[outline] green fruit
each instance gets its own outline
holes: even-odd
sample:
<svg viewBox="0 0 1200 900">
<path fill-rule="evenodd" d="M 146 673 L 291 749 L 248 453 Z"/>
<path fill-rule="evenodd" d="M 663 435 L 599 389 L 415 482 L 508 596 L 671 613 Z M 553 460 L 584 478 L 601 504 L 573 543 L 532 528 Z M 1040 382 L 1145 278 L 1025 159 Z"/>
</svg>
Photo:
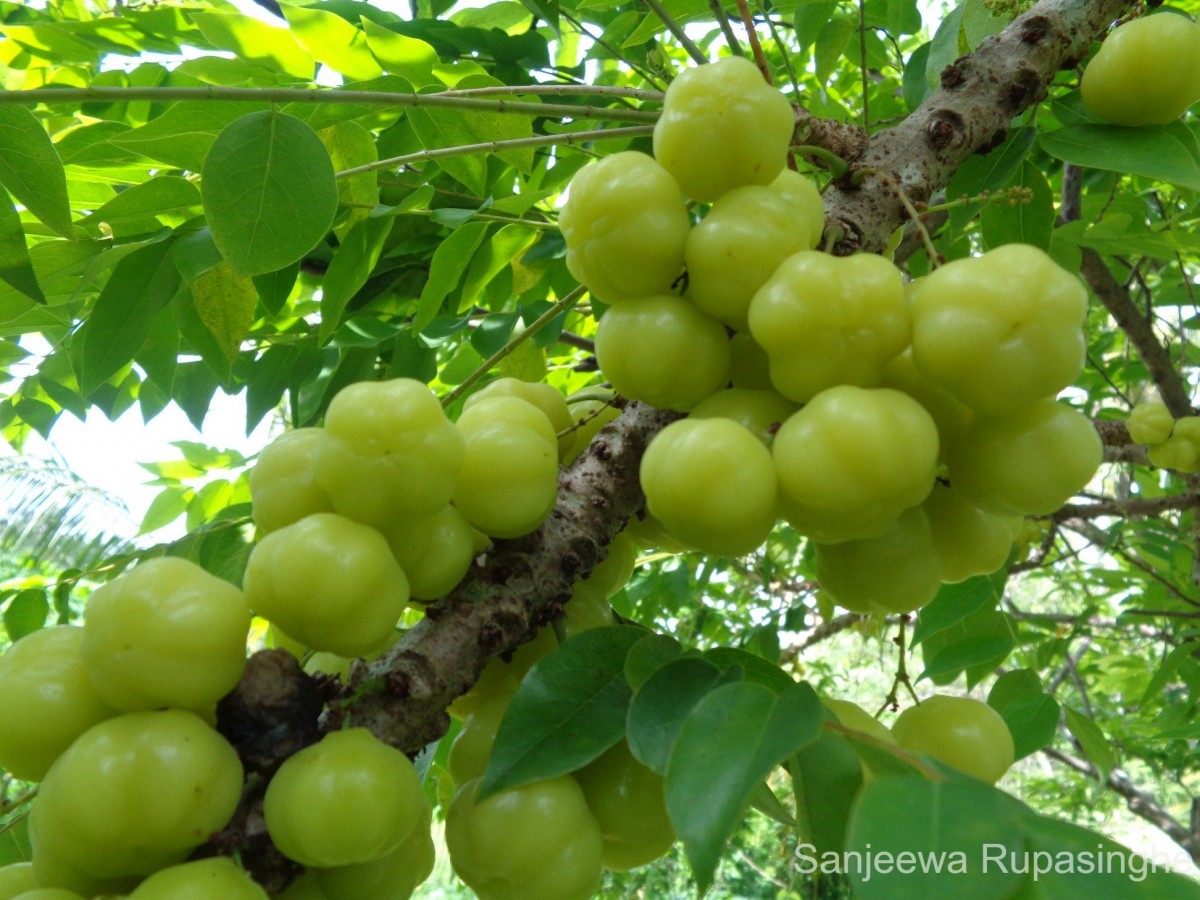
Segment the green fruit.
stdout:
<svg viewBox="0 0 1200 900">
<path fill-rule="evenodd" d="M 1082 370 L 1085 353 L 1084 319 L 1088 294 L 1078 277 L 1061 268 L 1047 253 L 1031 245 L 1007 244 L 982 255 L 952 261 L 913 283 L 909 292 L 913 325 L 912 349 L 914 362 L 921 373 L 980 415 L 1007 415 L 1034 401 L 1051 397 L 1074 381 Z"/>
<path fill-rule="evenodd" d="M 90 879 L 109 879 L 148 874 L 185 860 L 192 851 L 228 823 L 242 794 L 243 770 L 237 754 L 227 742 L 196 715 L 179 710 L 128 713 L 99 723 L 80 736 L 57 760 L 46 775 L 32 809 L 31 834 L 35 871 L 43 884 L 76 888 L 71 875 L 76 872 Z"/>
<path fill-rule="evenodd" d="M 129 900 L 267 900 L 267 892 L 228 857 L 213 857 L 169 867 L 153 874 L 139 885 L 129 896 Z"/>
<path fill-rule="evenodd" d="M 623 531 L 616 535 L 605 549 L 603 558 L 581 582 L 591 591 L 597 593 L 606 601 L 622 590 L 630 579 L 637 561 L 637 547 L 631 536 Z"/>
<path fill-rule="evenodd" d="M 450 502 L 463 456 L 463 440 L 428 387 L 415 379 L 400 378 L 378 382 L 359 382 L 342 389 L 331 401 L 325 419 L 325 439 L 317 447 L 315 472 L 318 485 L 326 492 L 338 514 L 370 525 L 385 525 L 401 516 L 422 517 L 436 514 Z"/>
<path fill-rule="evenodd" d="M 564 457 L 575 444 L 575 434 L 570 430 L 573 420 L 565 398 L 556 388 L 544 382 L 530 382 L 510 377 L 503 377 L 489 383 L 477 392 L 469 396 L 464 403 L 464 411 L 484 398 L 500 396 L 512 396 L 524 400 L 542 411 L 556 433 L 560 458 Z"/>
<path fill-rule="evenodd" d="M 569 776 L 560 776 L 500 792 L 477 802 L 478 780 L 469 781 L 458 790 L 446 816 L 446 841 L 454 871 L 483 900 L 590 900 L 601 884 L 603 841 L 600 829 L 577 782 Z"/>
<path fill-rule="evenodd" d="M 496 734 L 513 696 L 507 693 L 495 693 L 484 697 L 465 718 L 461 729 L 451 745 L 448 757 L 448 768 L 455 785 L 461 785 L 484 774 Z"/>
<path fill-rule="evenodd" d="M 315 464 L 317 449 L 325 439 L 325 430 L 309 427 L 287 431 L 277 437 L 261 451 L 249 477 L 250 491 L 253 503 L 253 519 L 263 535 L 314 513 L 334 511 L 332 501 L 316 481 Z"/>
<path fill-rule="evenodd" d="M 800 173 L 786 169 L 768 186 L 750 185 L 733 189 L 722 195 L 688 237 L 686 255 L 689 280 L 688 296 L 699 309 L 736 330 L 743 331 L 748 327 L 748 312 L 752 298 L 782 262 L 796 252 L 813 249 L 819 241 L 824 223 L 824 208 L 817 189 Z"/>
<path fill-rule="evenodd" d="M 559 224 L 567 249 L 566 262 L 569 272 L 603 302 L 610 304 L 667 292 L 683 270 L 685 244 L 691 222 L 679 186 L 657 161 L 645 154 L 626 150 L 587 164 L 571 180 L 568 198 L 559 216 Z"/>
<path fill-rule="evenodd" d="M 309 648 L 360 658 L 378 649 L 388 641 L 409 599 L 408 579 L 394 558 L 386 540 L 377 530 L 333 513 L 316 514 L 265 536 L 250 554 L 244 577 L 245 597 L 254 611 Z"/>
<path fill-rule="evenodd" d="M 640 464 L 640 480 L 649 512 L 676 538 L 704 552 L 732 556 L 744 555 L 762 544 L 775 524 L 777 493 L 775 470 L 770 453 L 754 434 L 735 422 L 722 418 L 679 420 L 668 425 L 650 441 Z"/>
<path fill-rule="evenodd" d="M 857 613 L 897 614 L 911 612 L 928 604 L 941 588 L 941 567 L 927 517 L 920 508 L 909 508 L 880 536 L 837 543 L 815 545 L 815 572 L 818 583 L 835 603 Z"/>
<path fill-rule="evenodd" d="M 723 324 L 699 311 L 687 300 L 671 295 L 658 295 L 610 308 L 600 320 L 595 339 L 597 361 L 601 370 L 617 392 L 628 399 L 640 400 L 660 408 L 686 412 L 711 393 L 726 386 L 729 377 L 730 359 L 729 341 Z"/>
<path fill-rule="evenodd" d="M 553 428 L 539 409 L 518 397 L 486 397 L 465 410 L 456 425 L 464 438 L 465 454 L 454 496 L 454 506 L 473 527 L 493 538 L 517 538 L 535 531 L 551 512 L 557 497 L 558 479 L 557 438 Z"/>
<path fill-rule="evenodd" d="M 164 557 L 145 561 L 94 591 L 86 607 L 81 654 L 97 693 L 112 707 L 125 711 L 171 707 L 205 711 L 235 687 L 245 667 L 247 638 L 252 615 L 241 590 L 182 558 Z"/>
<path fill-rule="evenodd" d="M 583 791 L 590 811 L 599 825 L 603 841 L 602 863 L 605 868 L 616 871 L 625 871 L 648 863 L 664 855 L 674 842 L 676 837 L 665 807 L 663 778 L 633 757 L 626 742 L 622 741 L 573 775 Z"/>
<path fill-rule="evenodd" d="M 904 350 L 911 340 L 911 326 L 900 270 L 883 257 L 867 254 L 839 257 L 814 251 L 803 251 L 786 258 L 754 296 L 749 308 L 749 331 L 768 356 L 771 382 L 779 393 L 796 402 L 805 403 L 824 390 L 839 385 L 878 386 L 886 362 Z"/>
<path fill-rule="evenodd" d="M 270 780 L 264 799 L 263 813 L 268 835 L 282 854 L 306 866 L 329 867 L 363 863 L 381 859 L 397 849 L 427 817 L 429 807 L 413 764 L 403 753 L 377 739 L 365 728 L 353 728 L 328 734 L 318 742 L 290 756 Z"/>
<path fill-rule="evenodd" d="M 448 594 L 465 576 L 475 555 L 473 527 L 456 507 L 448 505 L 440 512 L 429 517 L 418 519 L 401 519 L 380 529 L 409 582 L 411 598 L 428 601 L 435 600 Z"/>
<path fill-rule="evenodd" d="M 970 423 L 960 438 L 950 447 L 947 455 L 950 483 L 967 498 L 984 510 L 1002 515 L 1049 515 L 1088 484 L 1103 459 L 1103 444 L 1089 419 L 1075 410 L 1051 400 L 1041 400 L 1004 417 L 978 417 Z"/>
<path fill-rule="evenodd" d="M 407 900 L 416 888 L 430 876 L 435 863 L 435 850 L 430 830 L 432 809 L 428 807 L 426 817 L 400 845 L 397 849 L 379 860 L 347 866 L 312 870 L 324 898 L 331 900 Z"/>
<path fill-rule="evenodd" d="M 1131 439 L 1136 443 L 1149 445 L 1161 443 L 1170 437 L 1175 424 L 1173 416 L 1163 403 L 1151 401 L 1144 401 L 1137 404 L 1131 411 L 1127 419 L 1127 425 Z"/>
<path fill-rule="evenodd" d="M 26 862 L 20 862 L 6 865 L 0 868 L 0 900 L 10 900 L 20 894 L 38 887 L 33 871 L 32 863 Z"/>
<path fill-rule="evenodd" d="M 765 81 L 756 66 L 743 56 L 728 56 L 715 63 L 685 70 L 669 84 L 661 115 L 655 126 L 653 143 L 655 157 L 692 199 L 709 202 L 742 185 L 769 185 L 784 168 L 794 127 L 794 116 L 789 102 Z"/>
<path fill-rule="evenodd" d="M 88 728 L 117 713 L 97 695 L 80 653 L 83 637 L 82 627 L 58 626 L 33 632 L 15 642 L 0 658 L 0 707 L 3 711 L 4 724 L 0 731 L 0 766 L 18 779 L 40 781 L 57 758 Z"/>
<path fill-rule="evenodd" d="M 913 752 L 926 754 L 987 783 L 997 782 L 1013 764 L 1015 752 L 1012 736 L 1001 715 L 985 703 L 969 698 L 936 695 L 902 712 L 892 727 L 892 732 L 900 746 Z"/>
<path fill-rule="evenodd" d="M 847 728 L 865 734 L 884 744 L 895 746 L 897 742 L 891 731 L 877 719 L 857 704 L 846 700 L 827 698 L 822 698 L 822 704 L 832 712 L 839 723 Z M 863 759 L 861 763 L 864 782 L 872 780 L 876 774 Z"/>
<path fill-rule="evenodd" d="M 890 389 L 865 389 L 847 385 L 824 391 L 784 422 L 776 434 L 772 449 L 779 480 L 781 507 L 790 524 L 816 541 L 826 543 L 880 536 L 903 510 L 921 503 L 932 489 L 939 448 L 936 425 L 922 406 L 906 394 Z"/>
<path fill-rule="evenodd" d="M 929 519 L 933 538 L 941 564 L 941 577 L 944 582 L 957 583 L 975 575 L 985 575 L 996 571 L 1005 563 L 1010 553 L 1014 536 L 1021 526 L 1022 519 L 1016 516 L 999 516 L 985 512 L 960 495 L 954 488 L 938 482 L 922 507 Z"/>
<path fill-rule="evenodd" d="M 1124 126 L 1165 125 L 1175 121 L 1200 98 L 1200 25 L 1183 15 L 1164 12 L 1138 18 L 1120 25 L 1109 34 L 1084 72 L 1080 87 L 1084 102 L 1099 118 L 1111 124 Z"/>
<path fill-rule="evenodd" d="M 689 418 L 696 419 L 716 417 L 730 419 L 746 428 L 768 447 L 772 444 L 776 430 L 800 407 L 773 390 L 756 390 L 741 388 L 730 388 L 713 393 L 699 403 L 689 414 Z"/>
</svg>

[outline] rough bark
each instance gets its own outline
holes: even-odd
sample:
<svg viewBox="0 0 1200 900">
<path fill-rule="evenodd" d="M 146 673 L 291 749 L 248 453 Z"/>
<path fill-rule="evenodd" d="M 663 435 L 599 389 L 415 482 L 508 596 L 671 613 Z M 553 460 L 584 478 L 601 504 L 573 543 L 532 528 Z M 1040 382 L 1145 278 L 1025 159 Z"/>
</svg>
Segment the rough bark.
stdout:
<svg viewBox="0 0 1200 900">
<path fill-rule="evenodd" d="M 379 660 L 356 665 L 343 703 L 333 705 L 328 716 L 370 728 L 377 736 L 411 753 L 443 735 L 449 723 L 446 706 L 472 686 L 489 660 L 512 650 L 560 612 L 575 579 L 589 572 L 603 556 L 604 548 L 644 503 L 638 479 L 639 461 L 651 437 L 679 415 L 632 403 L 616 421 L 602 429 L 585 453 L 560 475 L 558 503 L 547 522 L 529 537 L 499 543 L 448 597 L 428 608 L 426 617 Z"/>
<path fill-rule="evenodd" d="M 958 59 L 941 73 L 940 86 L 905 120 L 872 136 L 862 154 L 848 160 L 851 172 L 826 192 L 827 226 L 838 228 L 845 234 L 834 246 L 836 254 L 884 250 L 891 232 L 906 219 L 901 193 L 914 203 L 925 203 L 972 154 L 988 151 L 1006 139 L 1014 117 L 1044 98 L 1057 71 L 1074 66 L 1084 57 L 1092 41 L 1135 4 L 1126 0 L 1043 0 L 1012 22 L 1002 33 L 988 38 L 971 54 Z"/>
</svg>

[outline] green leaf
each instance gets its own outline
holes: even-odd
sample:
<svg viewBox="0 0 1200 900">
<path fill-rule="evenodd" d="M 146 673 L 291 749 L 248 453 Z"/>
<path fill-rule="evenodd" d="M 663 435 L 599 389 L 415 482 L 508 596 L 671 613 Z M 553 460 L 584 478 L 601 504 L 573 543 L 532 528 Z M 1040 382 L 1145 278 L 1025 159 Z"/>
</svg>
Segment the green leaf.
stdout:
<svg viewBox="0 0 1200 900">
<path fill-rule="evenodd" d="M 856 26 L 848 17 L 836 16 L 827 21 L 823 26 L 816 39 L 813 50 L 816 76 L 819 81 L 826 82 L 838 66 L 852 37 L 858 32 Z"/>
<path fill-rule="evenodd" d="M 6 190 L 0 186 L 0 278 L 30 299 L 44 305 L 47 300 L 39 284 L 31 262 L 25 234 L 19 215 Z"/>
<path fill-rule="evenodd" d="M 250 112 L 267 110 L 267 104 L 252 104 L 221 101 L 183 101 L 174 104 L 161 115 L 144 125 L 109 138 L 111 143 L 151 159 L 194 172 L 200 172 L 210 149 L 223 129 Z"/>
<path fill-rule="evenodd" d="M 795 828 L 798 823 L 772 790 L 768 782 L 763 781 L 753 790 L 749 802 L 750 806 L 782 825 L 789 828 Z"/>
<path fill-rule="evenodd" d="M 346 121 L 322 130 L 319 135 L 330 156 L 335 172 L 340 172 L 372 163 L 379 159 L 374 138 L 368 130 L 356 122 Z M 345 234 L 354 224 L 367 218 L 379 201 L 378 177 L 375 172 L 367 172 L 338 179 L 338 204 L 350 207 L 348 216 L 340 223 L 337 230 L 340 237 L 344 238 Z"/>
<path fill-rule="evenodd" d="M 174 296 L 180 285 L 180 276 L 171 257 L 171 241 L 161 241 L 140 248 L 126 256 L 117 264 L 96 301 L 94 309 L 81 328 L 76 339 L 83 342 L 79 378 L 81 391 L 86 396 L 108 381 L 139 352 L 149 335 L 155 316 Z"/>
<path fill-rule="evenodd" d="M 50 604 L 43 589 L 25 589 L 18 592 L 9 600 L 5 608 L 2 619 L 5 631 L 9 639 L 14 642 L 27 635 L 43 628 L 50 610 Z"/>
<path fill-rule="evenodd" d="M 926 76 L 926 71 L 931 44 L 926 42 L 914 50 L 909 57 L 905 66 L 902 79 L 902 92 L 905 103 L 910 112 L 916 109 L 924 100 L 930 91 L 930 86 Z"/>
<path fill-rule="evenodd" d="M 966 6 L 959 6 L 945 15 L 932 38 L 926 65 L 926 80 L 930 86 L 937 86 L 944 69 L 969 50 L 962 34 L 962 24 Z"/>
<path fill-rule="evenodd" d="M 464 312 L 476 303 L 485 287 L 520 254 L 535 242 L 538 236 L 538 230 L 515 224 L 509 224 L 501 227 L 475 254 L 466 275 L 458 305 L 459 312 Z"/>
<path fill-rule="evenodd" d="M 470 110 L 432 109 L 414 108 L 407 111 L 410 124 L 425 150 L 517 139 L 532 136 L 532 123 L 529 117 Z M 481 197 L 486 195 L 487 157 L 482 154 L 439 159 L 435 161 L 445 172 Z M 495 155 L 524 174 L 532 172 L 534 148 L 505 150 Z M 501 86 L 501 82 L 487 75 L 471 75 L 459 81 L 455 88 L 462 89 Z M 520 91 L 515 87 L 509 99 L 515 99 Z"/>
<path fill-rule="evenodd" d="M 733 683 L 721 686 L 699 701 L 685 719 L 673 747 L 665 775 L 666 801 L 671 822 L 682 842 L 701 892 L 710 886 L 724 846 L 740 822 L 755 791 L 772 770 L 816 738 L 823 716 L 819 698 L 808 684 L 796 684 L 779 694 L 759 684 Z"/>
<path fill-rule="evenodd" d="M 26 107 L 14 104 L 0 105 L 0 184 L 23 206 L 49 228 L 68 239 L 73 236 L 65 173 L 61 159 L 41 121 Z"/>
<path fill-rule="evenodd" d="M 429 276 L 422 289 L 416 313 L 413 318 L 413 333 L 421 333 L 438 314 L 446 297 L 456 287 L 474 251 L 483 238 L 488 226 L 484 223 L 469 223 L 453 231 L 438 247 L 431 260 Z"/>
<path fill-rule="evenodd" d="M 1173 649 L 1156 669 L 1138 704 L 1143 706 L 1160 693 L 1184 664 L 1191 660 L 1200 649 L 1200 641 L 1191 640 Z"/>
<path fill-rule="evenodd" d="M 1006 672 L 997 679 L 989 693 L 987 700 L 988 705 L 1000 712 L 1013 703 L 1028 696 L 1041 694 L 1041 679 L 1033 670 L 1025 668 Z"/>
<path fill-rule="evenodd" d="M 826 24 L 831 21 L 839 4 L 835 2 L 814 2 L 803 3 L 795 10 L 794 23 L 799 49 L 803 51 L 812 46 L 817 40 Z"/>
<path fill-rule="evenodd" d="M 191 281 L 190 290 L 196 311 L 202 323 L 210 331 L 224 355 L 231 361 L 236 359 L 253 320 L 258 300 L 257 290 L 249 277 L 236 275 L 228 263 L 223 262 Z"/>
<path fill-rule="evenodd" d="M 969 686 L 973 686 L 997 667 L 1015 647 L 1018 627 L 1010 615 L 991 609 L 983 609 L 952 627 L 927 638 L 922 647 L 927 669 L 921 677 L 930 677 L 936 684 L 948 684 L 965 670 Z"/>
<path fill-rule="evenodd" d="M 984 206 L 980 216 L 984 239 L 989 248 L 1011 243 L 1025 243 L 1048 251 L 1051 241 L 1056 217 L 1053 193 L 1046 178 L 1038 166 L 1026 159 L 1022 166 L 1020 178 L 1011 186 L 1023 187 L 1029 191 L 1029 202 L 1010 203 L 1003 200 L 995 200 Z"/>
<path fill-rule="evenodd" d="M 168 486 L 158 493 L 147 509 L 139 529 L 139 535 L 148 534 L 174 522 L 185 513 L 189 501 L 192 495 L 191 489 L 177 486 Z"/>
<path fill-rule="evenodd" d="M 213 145 L 204 164 L 201 189 L 205 209 L 215 242 L 238 275 L 256 275 L 274 271 L 299 260 L 322 240 L 331 225 L 337 208 L 337 187 L 328 153 L 312 128 L 294 117 L 266 112 L 248 114 L 225 128 Z"/>
<path fill-rule="evenodd" d="M 745 681 L 762 685 L 779 694 L 797 684 L 795 680 L 776 664 L 760 656 L 738 648 L 718 647 L 704 652 L 704 658 L 724 671 L 740 666 Z"/>
<path fill-rule="evenodd" d="M 194 215 L 201 202 L 199 189 L 190 181 L 178 176 L 161 175 L 127 188 L 84 219 L 81 224 L 97 233 L 103 223 L 114 237 L 122 237 L 151 233 L 166 225 L 175 225 Z"/>
<path fill-rule="evenodd" d="M 396 32 L 377 24 L 369 19 L 363 17 L 362 22 L 369 48 L 375 58 L 389 73 L 403 77 L 417 89 L 433 84 L 440 84 L 433 71 L 440 61 L 434 48 L 424 41 Z"/>
<path fill-rule="evenodd" d="M 695 657 L 684 657 L 661 667 L 642 684 L 630 705 L 627 721 L 627 739 L 632 753 L 639 761 L 659 774 L 664 774 L 678 733 L 691 709 L 721 681 L 722 673 L 715 665 Z"/>
<path fill-rule="evenodd" d="M 971 615 L 984 609 L 995 607 L 999 600 L 1004 581 L 999 575 L 986 576 L 976 576 L 959 583 L 943 585 L 933 600 L 918 612 L 917 621 L 912 634 L 912 645 L 920 644 L 928 638 L 956 625 Z"/>
<path fill-rule="evenodd" d="M 841 735 L 822 729 L 817 739 L 795 754 L 788 766 L 792 776 L 800 838 L 820 852 L 842 850 L 854 800 L 863 782 L 862 764 L 858 755 Z"/>
<path fill-rule="evenodd" d="M 318 8 L 284 5 L 281 10 L 290 27 L 292 36 L 315 60 L 356 81 L 370 80 L 384 73 L 371 54 L 364 33 L 339 15 Z"/>
<path fill-rule="evenodd" d="M 315 62 L 286 29 L 270 25 L 260 20 L 234 13 L 194 12 L 189 16 L 210 43 L 218 49 L 230 52 L 238 59 L 295 77 L 303 81 L 310 81 L 315 73 Z"/>
<path fill-rule="evenodd" d="M 273 315 L 278 315 L 285 307 L 295 285 L 299 272 L 299 261 L 275 271 L 254 276 L 253 281 L 265 308 Z"/>
<path fill-rule="evenodd" d="M 1064 706 L 1065 722 L 1068 729 L 1078 741 L 1085 755 L 1100 772 L 1102 780 L 1106 781 L 1115 765 L 1116 761 L 1111 742 L 1107 739 L 1097 724 L 1090 718 L 1068 706 Z"/>
<path fill-rule="evenodd" d="M 1079 166 L 1144 177 L 1169 183 L 1189 190 L 1200 191 L 1200 162 L 1192 151 L 1195 141 L 1183 126 L 1148 126 L 1133 128 L 1111 125 L 1084 124 L 1065 127 L 1039 136 L 1039 145 L 1043 151 L 1056 158 Z"/>
<path fill-rule="evenodd" d="M 972 900 L 1004 900 L 1015 892 L 1025 876 L 1019 872 L 983 869 L 982 853 L 1020 854 L 1024 847 L 1020 805 L 996 789 L 972 780 L 941 782 L 909 777 L 879 778 L 864 787 L 852 813 L 846 850 L 857 851 L 878 862 L 886 852 L 895 860 L 904 853 L 906 864 L 872 869 L 865 864 L 847 866 L 856 897 L 865 900 L 926 900 L 931 897 L 968 897 Z"/>
<path fill-rule="evenodd" d="M 1020 760 L 1049 745 L 1055 737 L 1059 719 L 1059 705 L 1053 697 L 1044 693 L 1024 695 L 999 710 L 1013 737 L 1016 759 Z"/>
<path fill-rule="evenodd" d="M 366 282 L 376 264 L 396 220 L 389 216 L 371 216 L 359 222 L 351 228 L 332 260 L 324 278 L 321 308 L 320 342 L 325 343 L 336 329 L 346 305 Z"/>
<path fill-rule="evenodd" d="M 644 629 L 631 626 L 612 626 L 587 630 L 568 640 L 540 659 L 523 679 L 501 723 L 479 790 L 479 799 L 505 789 L 571 772 L 594 760 L 623 737 L 631 691 L 623 673 L 628 650 L 647 635 Z"/>
<path fill-rule="evenodd" d="M 28 862 L 32 860 L 32 849 L 28 833 L 28 813 L 24 812 L 7 823 L 0 827 L 0 867 L 22 862 Z"/>
<path fill-rule="evenodd" d="M 1061 898 L 1100 898 L 1107 900 L 1152 900 L 1159 897 L 1174 900 L 1194 900 L 1200 896 L 1200 887 L 1188 879 L 1178 880 L 1140 856 L 1095 831 L 1025 810 L 1021 825 L 1027 841 L 1025 851 L 998 859 L 993 871 L 1001 864 L 1008 868 L 1024 868 L 1030 872 L 1027 891 L 1016 896 L 1030 900 L 1057 900 Z"/>
<path fill-rule="evenodd" d="M 637 692 L 648 679 L 662 667 L 680 657 L 683 652 L 682 646 L 677 640 L 667 635 L 655 634 L 648 634 L 630 649 L 625 665 L 624 675 L 633 690 Z"/>
</svg>

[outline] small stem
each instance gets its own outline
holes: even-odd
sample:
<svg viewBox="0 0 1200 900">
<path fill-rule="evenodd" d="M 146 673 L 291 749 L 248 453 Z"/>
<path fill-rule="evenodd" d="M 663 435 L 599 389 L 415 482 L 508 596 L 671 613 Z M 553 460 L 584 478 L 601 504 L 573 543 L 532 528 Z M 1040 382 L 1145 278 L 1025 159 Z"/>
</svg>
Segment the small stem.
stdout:
<svg viewBox="0 0 1200 900">
<path fill-rule="evenodd" d="M 501 85 L 464 89 L 454 89 L 438 92 L 436 96 L 447 97 L 462 97 L 495 95 L 499 94 L 550 95 L 555 96 L 592 95 L 618 97 L 636 99 L 652 102 L 662 102 L 663 92 L 636 88 L 612 86 L 569 83 L 555 83 L 553 84 Z"/>
<path fill-rule="evenodd" d="M 585 286 L 579 286 L 554 304 L 525 329 L 511 337 L 507 343 L 486 360 L 462 382 L 446 394 L 442 401 L 443 408 L 447 408 L 498 363 L 509 356 L 526 340 L 559 315 L 576 304 L 588 290 Z"/>
<path fill-rule="evenodd" d="M 710 9 L 721 30 L 732 53 L 738 56 L 744 56 L 745 54 L 733 31 L 730 21 L 724 10 L 721 0 L 709 0 Z"/>
<path fill-rule="evenodd" d="M 862 104 L 863 128 L 864 132 L 868 131 L 870 121 L 868 92 L 869 82 L 867 64 L 866 31 L 865 0 L 858 0 L 859 36 L 860 68 L 862 83 Z"/>
<path fill-rule="evenodd" d="M 642 0 L 645 4 L 660 20 L 692 58 L 696 63 L 703 65 L 709 62 L 708 58 L 688 36 L 683 28 L 665 8 L 659 0 Z"/>
<path fill-rule="evenodd" d="M 834 179 L 844 177 L 849 168 L 848 164 L 845 160 L 833 153 L 821 147 L 813 145 L 800 145 L 791 147 L 793 153 L 809 161 L 820 162 L 830 173 Z"/>
<path fill-rule="evenodd" d="M 906 627 L 912 616 L 906 614 L 900 616 L 899 631 L 895 639 L 899 652 L 899 659 L 896 674 L 890 691 L 882 706 L 875 714 L 876 719 L 883 712 L 889 708 L 893 709 L 898 706 L 898 688 L 903 685 L 916 704 L 920 705 L 920 700 L 912 686 L 906 665 Z"/>
<path fill-rule="evenodd" d="M 291 102 L 382 105 L 391 106 L 469 110 L 577 120 L 584 119 L 637 122 L 655 122 L 659 112 L 618 107 L 614 108 L 487 99 L 433 94 L 294 88 L 190 87 L 88 87 L 84 88 L 41 88 L 19 91 L 0 91 L 0 104 L 77 103 L 92 101 L 108 101 L 119 102 L 133 100 L 169 101 L 223 101 L 285 103 Z M 519 93 L 521 88 L 512 88 L 507 93 Z"/>
<path fill-rule="evenodd" d="M 750 44 L 755 61 L 767 84 L 773 86 L 775 85 L 768 66 L 756 31 L 754 27 L 753 18 L 745 0 L 736 0 L 740 16 L 747 33 L 747 39 Z"/>
<path fill-rule="evenodd" d="M 418 151 L 414 153 L 384 159 L 335 173 L 335 177 L 341 179 L 386 168 L 392 168 L 430 160 L 475 154 L 496 153 L 518 148 L 563 145 L 573 145 L 584 142 L 648 135 L 653 132 L 652 124 L 617 128 L 565 133 L 558 135 L 539 135 L 531 137 Z"/>
<path fill-rule="evenodd" d="M 39 789 L 36 786 L 13 798 L 4 800 L 0 805 L 0 816 L 5 816 L 25 805 L 34 799 L 37 795 Z"/>
</svg>

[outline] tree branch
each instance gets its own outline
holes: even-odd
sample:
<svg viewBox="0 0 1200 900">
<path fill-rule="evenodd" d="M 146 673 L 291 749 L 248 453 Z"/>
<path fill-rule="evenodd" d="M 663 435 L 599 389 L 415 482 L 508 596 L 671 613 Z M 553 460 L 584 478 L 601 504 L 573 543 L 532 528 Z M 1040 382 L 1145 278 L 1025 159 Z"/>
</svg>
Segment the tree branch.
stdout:
<svg viewBox="0 0 1200 900">
<path fill-rule="evenodd" d="M 941 73 L 941 84 L 906 120 L 871 137 L 863 154 L 848 160 L 861 179 L 854 183 L 845 178 L 826 192 L 827 224 L 844 233 L 834 250 L 842 255 L 858 251 L 881 252 L 897 224 L 905 219 L 900 193 L 915 202 L 927 202 L 969 157 L 997 146 L 1007 137 L 1013 118 L 1044 97 L 1055 73 L 1082 60 L 1094 38 L 1135 3 L 1129 0 L 1043 0 L 1013 21 L 1002 33 L 985 39 L 973 53 L 961 57 Z"/>
<path fill-rule="evenodd" d="M 1123 797 L 1130 812 L 1158 828 L 1188 853 L 1193 860 L 1200 863 L 1200 841 L 1192 831 L 1177 820 L 1151 795 L 1133 783 L 1129 776 L 1115 768 L 1102 783 Z M 1043 748 L 1042 753 L 1051 759 L 1100 782 L 1102 776 L 1090 762 L 1053 748 Z"/>
<path fill-rule="evenodd" d="M 1154 333 L 1152 323 L 1139 311 L 1125 287 L 1115 278 L 1098 252 L 1086 247 L 1082 249 L 1081 274 L 1097 297 L 1136 349 L 1158 388 L 1163 402 L 1175 418 L 1193 415 L 1190 393 L 1180 372 L 1172 361 L 1166 348 Z"/>
<path fill-rule="evenodd" d="M 340 702 L 330 707 L 330 718 L 368 727 L 379 737 L 412 753 L 444 734 L 449 722 L 445 707 L 472 686 L 489 659 L 508 652 L 561 612 L 575 579 L 589 572 L 603 555 L 603 549 L 644 503 L 637 474 L 641 457 L 651 437 L 679 415 L 632 403 L 615 422 L 603 428 L 584 454 L 560 476 L 558 502 L 548 521 L 532 535 L 513 541 L 501 541 L 448 597 L 427 609 L 427 617 L 404 636 L 384 657 L 372 663 L 357 663 Z"/>
</svg>

